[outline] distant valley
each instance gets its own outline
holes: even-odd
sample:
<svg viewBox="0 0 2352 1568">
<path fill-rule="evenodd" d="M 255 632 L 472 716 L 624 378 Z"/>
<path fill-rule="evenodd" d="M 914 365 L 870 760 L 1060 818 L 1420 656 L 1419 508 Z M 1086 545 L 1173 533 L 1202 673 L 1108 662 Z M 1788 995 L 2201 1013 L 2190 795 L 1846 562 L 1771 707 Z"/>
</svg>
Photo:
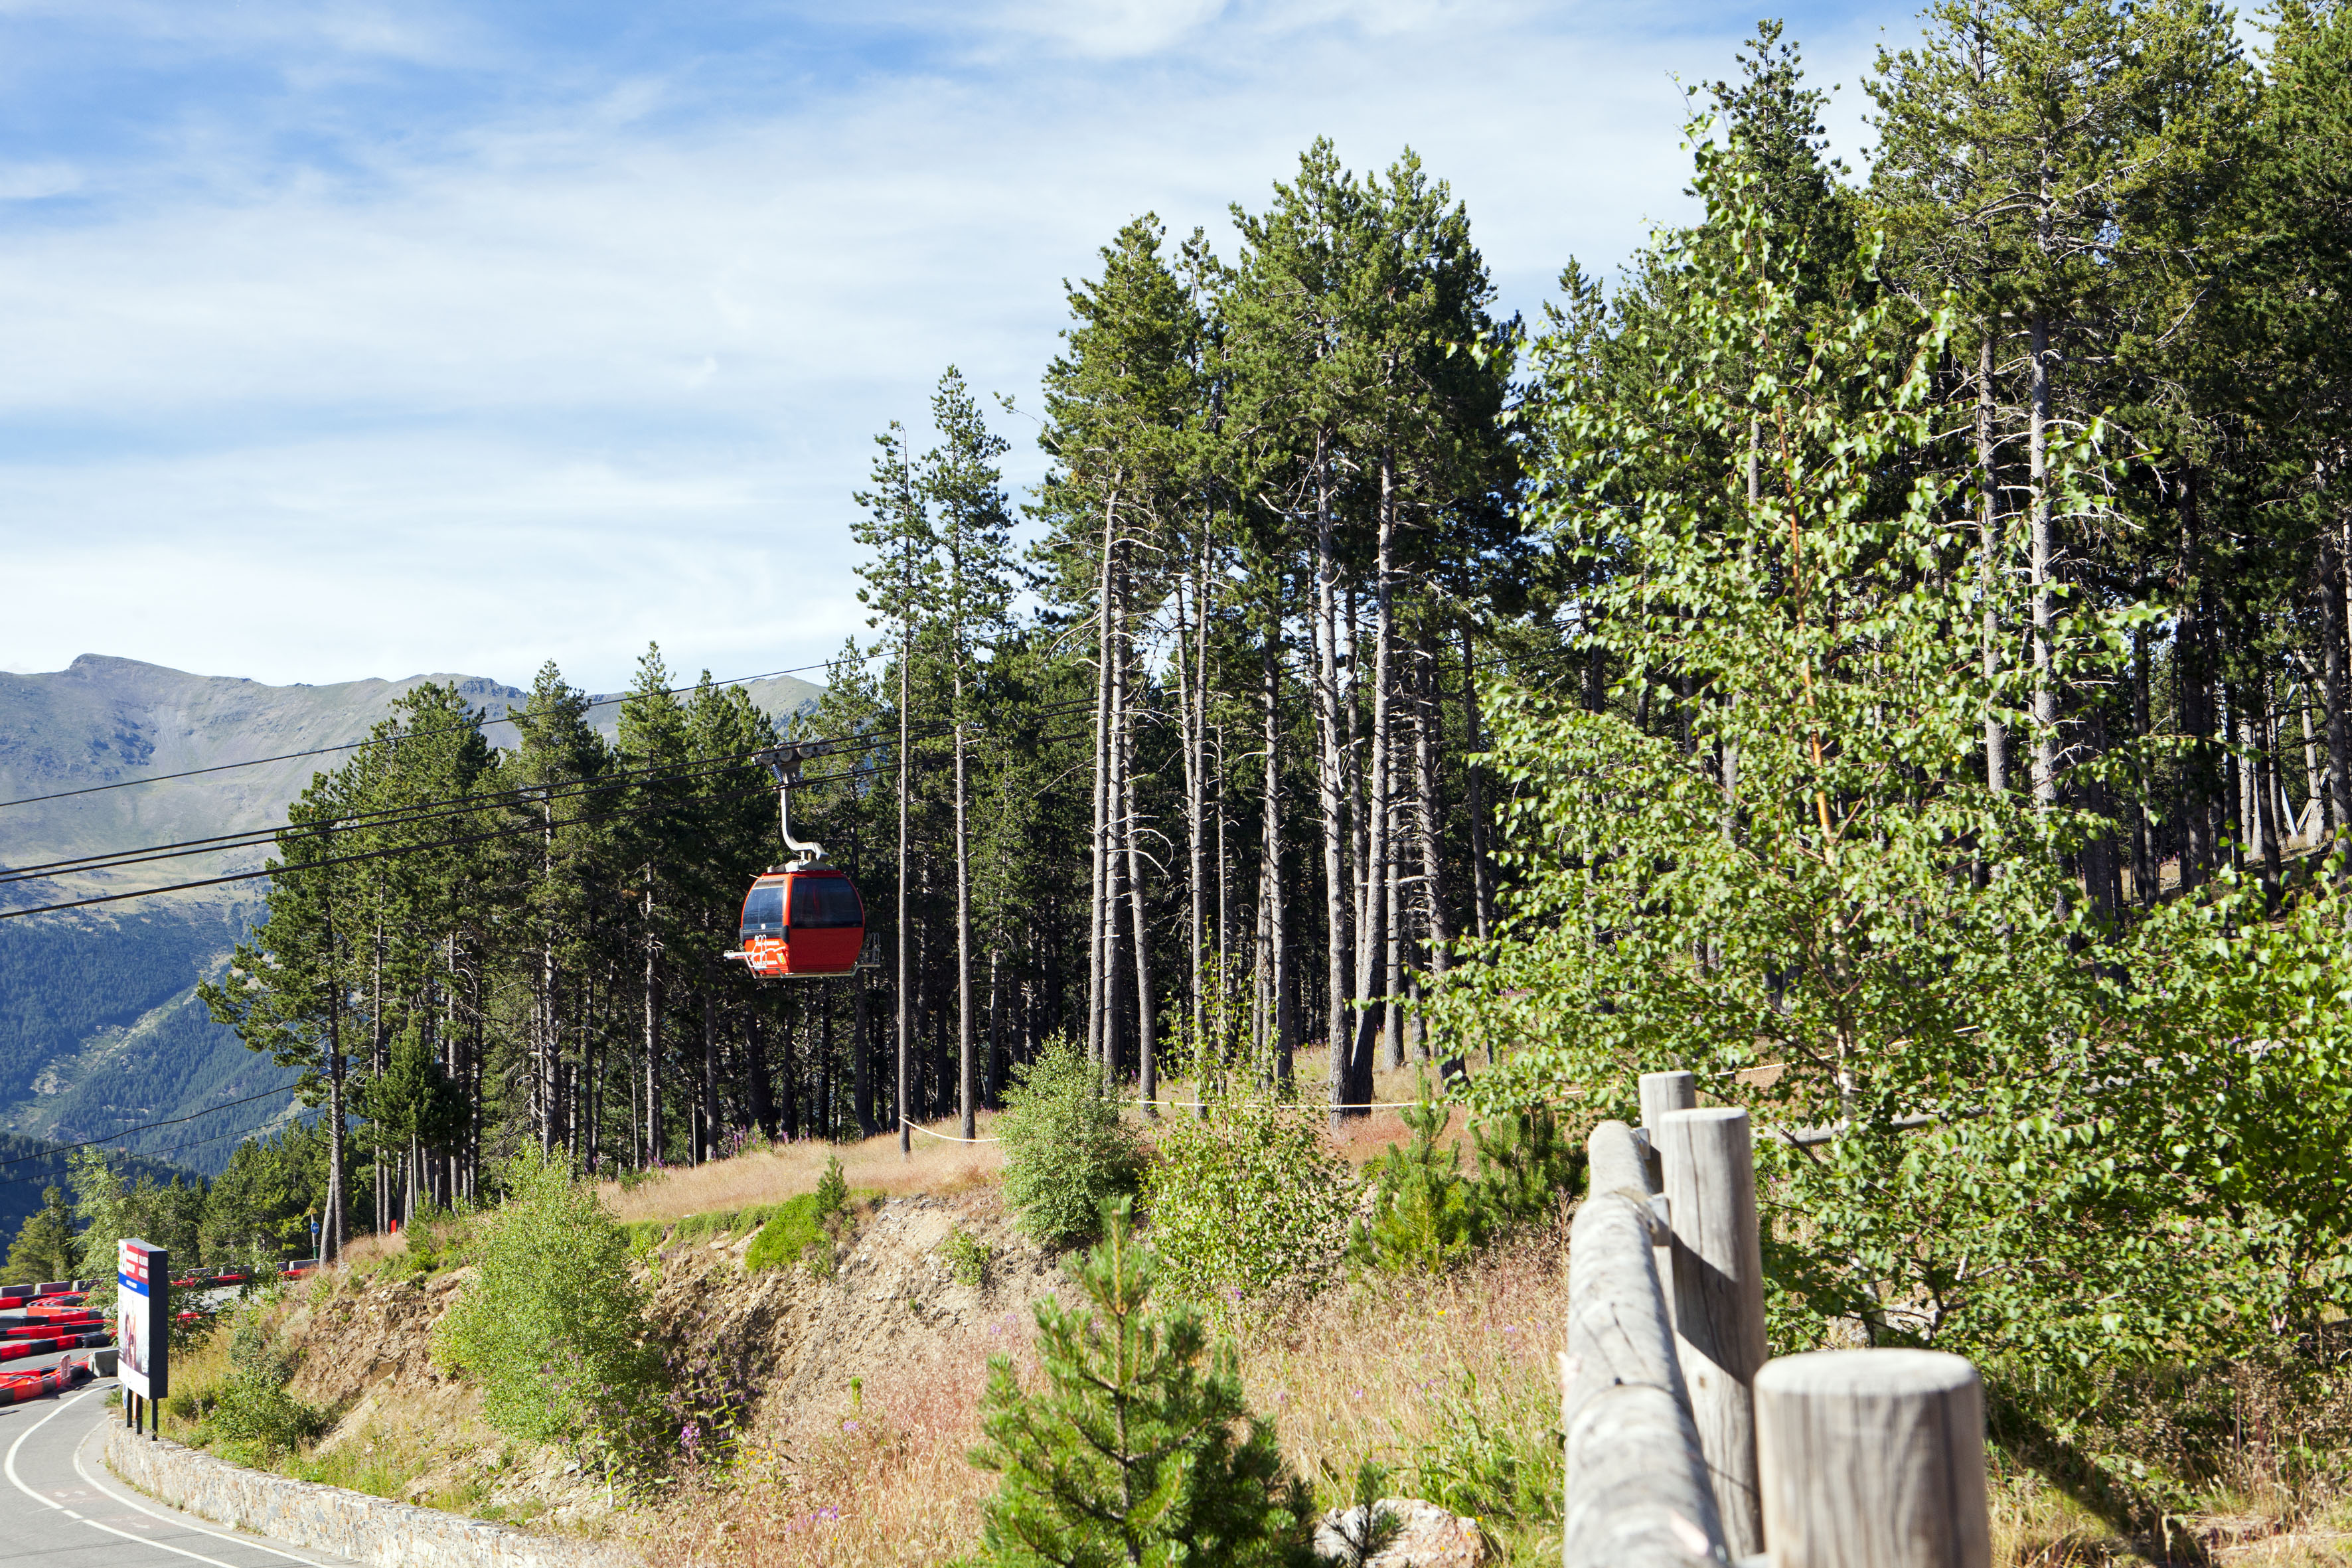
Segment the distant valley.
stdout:
<svg viewBox="0 0 2352 1568">
<path fill-rule="evenodd" d="M 286 1089 L 298 1075 L 250 1052 L 209 1019 L 194 994 L 198 982 L 217 971 L 260 909 L 267 884 L 257 879 L 161 892 L 72 911 L 0 919 L 0 1131 L 68 1143 L 170 1121 L 113 1144 L 208 1173 L 219 1170 L 243 1136 L 289 1122 L 299 1110 Z M 525 690 L 478 677 L 442 674 L 308 687 L 203 676 L 126 659 L 85 654 L 62 672 L 0 675 L 0 867 L 32 869 L 71 858 L 272 827 L 316 773 L 340 765 L 343 754 L 289 756 L 360 741 L 401 694 L 426 679 L 449 683 L 495 718 L 527 700 Z M 0 911 L 192 882 L 259 869 L 268 849 L 197 853 L 108 871 L 0 883 Z M 819 688 L 788 676 L 746 687 L 762 710 L 783 715 L 813 700 Z M 618 700 L 602 700 L 590 717 L 608 736 L 617 724 Z M 485 731 L 494 744 L 513 744 L 512 726 L 492 722 Z"/>
</svg>

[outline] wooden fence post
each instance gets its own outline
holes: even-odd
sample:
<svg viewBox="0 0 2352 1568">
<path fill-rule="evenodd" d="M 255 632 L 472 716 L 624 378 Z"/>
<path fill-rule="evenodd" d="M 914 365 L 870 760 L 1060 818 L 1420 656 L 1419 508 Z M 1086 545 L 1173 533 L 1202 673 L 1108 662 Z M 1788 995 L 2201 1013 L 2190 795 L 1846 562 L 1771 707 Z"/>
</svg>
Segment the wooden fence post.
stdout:
<svg viewBox="0 0 2352 1568">
<path fill-rule="evenodd" d="M 1653 1258 L 1654 1217 L 1643 1163 L 1631 1127 L 1613 1121 L 1601 1123 L 1589 1139 L 1591 1186 L 1571 1226 L 1567 1350 L 1560 1355 L 1566 1469 L 1562 1541 L 1564 1568 L 1722 1568 L 1722 1533 L 1689 1410 Z"/>
<path fill-rule="evenodd" d="M 1767 1357 L 1761 1263 L 1749 1118 L 1742 1108 L 1712 1108 L 1662 1112 L 1652 1135 L 1662 1158 L 1673 1247 L 1672 1295 L 1679 1358 L 1728 1548 L 1735 1559 L 1765 1550 L 1759 1496 L 1752 1382 Z"/>
<path fill-rule="evenodd" d="M 1677 1070 L 1640 1074 L 1638 1087 L 1643 1129 L 1648 1142 L 1648 1168 L 1653 1190 L 1662 1194 L 1666 1190 L 1659 1141 L 1661 1121 L 1667 1112 L 1696 1107 L 1696 1078 L 1691 1071 Z M 1654 1258 L 1671 1321 L 1675 1310 L 1672 1241 L 1670 1237 L 1660 1239 Z"/>
<path fill-rule="evenodd" d="M 1811 1352 L 1771 1362 L 1756 1376 L 1755 1388 L 1764 1521 L 1770 1568 L 1989 1568 L 1990 1556 L 1981 1384 L 1972 1364 L 1956 1354 L 1913 1350 L 1856 1350 Z"/>
<path fill-rule="evenodd" d="M 1670 1111 L 1696 1108 L 1696 1076 L 1685 1069 L 1641 1074 L 1638 1080 L 1642 1127 L 1649 1134 L 1651 1144 L 1651 1166 L 1654 1182 L 1663 1190 L 1663 1173 L 1658 1162 L 1657 1133 L 1663 1115 Z"/>
</svg>

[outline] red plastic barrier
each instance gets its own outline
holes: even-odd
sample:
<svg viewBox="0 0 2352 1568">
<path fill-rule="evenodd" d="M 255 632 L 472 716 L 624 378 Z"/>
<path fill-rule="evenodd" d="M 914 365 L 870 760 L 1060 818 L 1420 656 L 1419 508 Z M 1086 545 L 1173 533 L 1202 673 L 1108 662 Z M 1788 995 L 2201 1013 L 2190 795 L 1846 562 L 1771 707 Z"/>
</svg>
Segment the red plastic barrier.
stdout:
<svg viewBox="0 0 2352 1568">
<path fill-rule="evenodd" d="M 29 1318 L 42 1319 L 80 1314 L 85 1311 L 85 1298 L 79 1295 L 72 1295 L 41 1299 L 31 1303 L 24 1310 Z"/>
<path fill-rule="evenodd" d="M 104 1320 L 95 1314 L 81 1318 L 56 1321 L 40 1324 L 17 1326 L 0 1329 L 0 1342 L 17 1340 L 49 1337 L 59 1333 L 86 1331 L 102 1326 Z"/>
<path fill-rule="evenodd" d="M 0 1363 L 80 1348 L 82 1336 L 77 1336 L 53 1335 L 37 1339 L 17 1340 L 0 1342 Z"/>
<path fill-rule="evenodd" d="M 0 1405 L 12 1405 L 62 1392 L 89 1377 L 91 1370 L 86 1366 L 59 1365 L 59 1367 L 19 1373 L 0 1373 Z"/>
</svg>

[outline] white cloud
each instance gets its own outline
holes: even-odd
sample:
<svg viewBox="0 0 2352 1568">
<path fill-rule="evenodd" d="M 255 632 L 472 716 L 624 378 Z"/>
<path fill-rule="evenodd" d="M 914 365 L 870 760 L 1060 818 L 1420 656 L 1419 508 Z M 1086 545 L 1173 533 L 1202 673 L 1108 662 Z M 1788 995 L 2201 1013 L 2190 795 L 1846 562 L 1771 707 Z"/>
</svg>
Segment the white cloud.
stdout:
<svg viewBox="0 0 2352 1568">
<path fill-rule="evenodd" d="M 1512 308 L 1532 308 L 1571 253 L 1604 269 L 1681 206 L 1680 100 L 1671 82 L 1727 69 L 1731 38 L 1655 37 L 1610 16 L 1572 26 L 1437 5 L 1102 7 L 1030 0 L 989 18 L 994 47 L 1044 39 L 1063 53 L 1055 65 L 881 65 L 781 87 L 761 110 L 696 114 L 692 68 L 616 75 L 564 109 L 497 107 L 436 135 L 362 138 L 355 164 L 292 160 L 228 134 L 193 133 L 173 153 L 108 171 L 111 205 L 85 222 L 17 227 L 0 251 L 0 315 L 12 328 L 0 367 L 0 528 L 9 538 L 13 614 L 0 629 L 0 668 L 57 668 L 85 650 L 279 681 L 457 668 L 520 681 L 547 656 L 589 686 L 616 687 L 649 637 L 681 667 L 734 674 L 822 659 L 859 623 L 846 529 L 877 430 L 891 417 L 917 422 L 943 364 L 1028 404 L 1064 317 L 1061 279 L 1084 275 L 1118 224 L 1144 208 L 1223 239 L 1226 202 L 1260 205 L 1313 135 L 1328 132 L 1353 165 L 1385 164 L 1408 142 L 1458 191 Z M 1016 480 L 1037 473 L 1033 426 L 1008 426 Z"/>
</svg>

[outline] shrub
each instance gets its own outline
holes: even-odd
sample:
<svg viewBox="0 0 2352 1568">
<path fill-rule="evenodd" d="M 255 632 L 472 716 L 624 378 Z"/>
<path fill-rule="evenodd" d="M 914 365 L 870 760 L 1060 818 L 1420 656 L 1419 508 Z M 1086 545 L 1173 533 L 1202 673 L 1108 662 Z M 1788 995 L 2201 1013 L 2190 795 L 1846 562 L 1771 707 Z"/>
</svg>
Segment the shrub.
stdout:
<svg viewBox="0 0 2352 1568">
<path fill-rule="evenodd" d="M 1145 1198 L 1163 1277 L 1181 1294 L 1229 1310 L 1232 1302 L 1312 1272 L 1341 1249 L 1346 1238 L 1350 1178 L 1312 1121 L 1277 1106 L 1225 1107 L 1213 1121 L 1175 1121 L 1160 1135 L 1158 1153 L 1145 1177 Z"/>
<path fill-rule="evenodd" d="M 986 1441 L 970 1456 L 974 1466 L 1002 1474 L 999 1490 L 984 1506 L 981 1562 L 988 1564 L 1214 1563 L 1237 1568 L 1311 1563 L 1308 1490 L 1286 1472 L 1271 1425 L 1251 1415 L 1244 1403 L 1236 1357 L 1229 1343 L 1211 1344 L 1200 1316 L 1181 1305 L 1161 1311 L 1150 1303 L 1157 1266 L 1151 1254 L 1134 1243 L 1124 1201 L 1106 1209 L 1106 1239 L 1070 1268 L 1091 1310 L 1066 1308 L 1050 1295 L 1034 1304 L 1044 1388 L 1024 1389 L 1008 1357 L 992 1357 L 981 1418 Z"/>
<path fill-rule="evenodd" d="M 940 1253 L 947 1262 L 951 1275 L 958 1282 L 976 1289 L 984 1283 L 987 1268 L 992 1258 L 991 1249 L 986 1244 L 959 1227 L 951 1232 L 940 1247 Z"/>
<path fill-rule="evenodd" d="M 794 1197 L 780 1206 L 760 1230 L 746 1251 L 744 1266 L 747 1270 L 768 1269 L 799 1261 L 817 1279 L 831 1279 L 853 1227 L 849 1192 L 838 1156 L 831 1157 L 815 1192 Z"/>
<path fill-rule="evenodd" d="M 324 1432 L 328 1424 L 322 1413 L 291 1396 L 285 1388 L 293 1372 L 289 1361 L 277 1350 L 266 1330 L 249 1315 L 240 1314 L 232 1331 L 229 1375 L 205 1394 L 190 1398 L 186 1414 L 193 1415 L 201 1406 L 208 1406 L 207 1436 L 259 1450 L 266 1458 L 290 1452 Z M 183 1412 L 174 1401 L 169 1406 L 176 1415 Z"/>
<path fill-rule="evenodd" d="M 1460 1515 L 1521 1525 L 1556 1519 L 1563 1483 L 1564 1454 L 1556 1401 L 1527 1386 L 1482 1385 L 1475 1373 L 1463 1372 L 1447 1390 L 1429 1397 L 1434 1429 L 1414 1450 L 1414 1493 Z"/>
<path fill-rule="evenodd" d="M 481 1384 L 486 1418 L 499 1430 L 526 1441 L 570 1443 L 597 1452 L 611 1468 L 646 1446 L 661 1363 L 648 1344 L 641 1289 L 631 1279 L 626 1236 L 589 1188 L 574 1182 L 567 1167 L 534 1150 L 525 1150 L 502 1168 L 507 1201 L 482 1219 L 477 1250 L 478 1274 L 436 1331 L 436 1357 Z"/>
<path fill-rule="evenodd" d="M 1474 1199 L 1475 1183 L 1460 1170 L 1457 1148 L 1437 1142 L 1451 1120 L 1451 1108 L 1424 1102 L 1402 1111 L 1402 1119 L 1413 1135 L 1409 1144 L 1391 1144 L 1375 1177 L 1372 1210 L 1368 1221 L 1359 1221 L 1350 1233 L 1349 1256 L 1360 1265 L 1392 1271 L 1441 1272 L 1466 1256 L 1484 1237 L 1483 1217 Z"/>
<path fill-rule="evenodd" d="M 1118 1104 L 1102 1086 L 1100 1069 L 1064 1037 L 1055 1036 L 1031 1062 L 1014 1067 L 1004 1099 L 1006 1109 L 997 1124 L 1005 1154 L 1004 1191 L 1024 1232 L 1047 1247 L 1068 1247 L 1096 1236 L 1104 1202 L 1135 1193 L 1144 1160 L 1138 1134 L 1120 1119 Z"/>
<path fill-rule="evenodd" d="M 1451 1119 L 1451 1108 L 1423 1102 L 1402 1113 L 1413 1136 L 1409 1145 L 1391 1145 L 1375 1176 L 1370 1215 L 1352 1229 L 1349 1255 L 1360 1265 L 1392 1271 L 1441 1272 L 1514 1226 L 1555 1214 L 1562 1194 L 1580 1186 L 1584 1155 L 1560 1138 L 1553 1116 L 1547 1108 L 1535 1107 L 1496 1117 L 1475 1119 L 1469 1127 L 1479 1166 L 1475 1178 L 1461 1171 L 1457 1148 L 1438 1144 Z"/>
</svg>

